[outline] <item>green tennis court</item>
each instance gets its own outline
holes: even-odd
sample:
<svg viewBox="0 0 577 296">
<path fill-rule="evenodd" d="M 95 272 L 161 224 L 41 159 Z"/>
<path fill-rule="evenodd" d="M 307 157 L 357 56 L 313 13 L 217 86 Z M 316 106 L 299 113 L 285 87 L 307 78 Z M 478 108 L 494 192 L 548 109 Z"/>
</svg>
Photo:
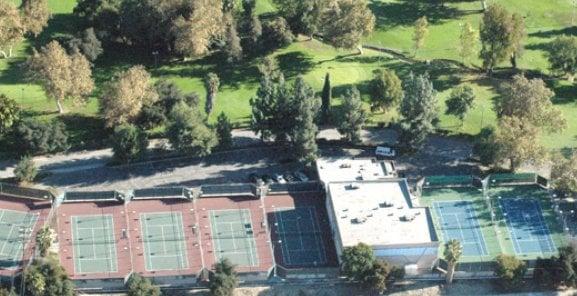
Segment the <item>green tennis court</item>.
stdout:
<svg viewBox="0 0 577 296">
<path fill-rule="evenodd" d="M 112 215 L 96 215 L 92 216 L 71 216 L 72 228 L 72 241 L 74 252 L 75 273 L 98 273 L 115 272 L 118 270 L 117 265 L 117 258 L 114 231 L 114 224 Z"/>
<path fill-rule="evenodd" d="M 29 239 L 34 226 L 38 219 L 38 214 L 31 214 L 24 212 L 0 209 L 0 268 L 8 269 L 17 267 L 21 263 L 24 245 Z"/>
<path fill-rule="evenodd" d="M 143 232 L 143 239 L 145 251 L 146 271 L 161 270 L 176 270 L 188 268 L 188 264 L 182 214 L 179 212 L 171 212 L 169 213 L 144 213 L 140 214 L 141 220 L 141 228 Z"/>
<path fill-rule="evenodd" d="M 251 215 L 249 209 L 241 209 L 237 210 L 214 210 L 210 212 L 211 224 L 215 249 L 216 259 L 220 260 L 227 257 L 233 264 L 240 266 L 258 266 L 258 259 L 255 239 L 253 233 L 253 229 L 251 221 Z"/>
</svg>

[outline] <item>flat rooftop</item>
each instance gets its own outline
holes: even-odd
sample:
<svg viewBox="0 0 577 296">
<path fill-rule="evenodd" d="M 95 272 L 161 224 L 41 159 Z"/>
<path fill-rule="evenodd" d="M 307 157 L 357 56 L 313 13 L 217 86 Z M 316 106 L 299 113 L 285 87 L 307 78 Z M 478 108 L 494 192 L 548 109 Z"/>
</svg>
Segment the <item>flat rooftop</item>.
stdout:
<svg viewBox="0 0 577 296">
<path fill-rule="evenodd" d="M 316 164 L 320 180 L 326 184 L 333 182 L 352 181 L 366 181 L 386 179 L 394 177 L 394 167 L 390 161 L 379 161 L 375 159 L 365 158 L 361 159 L 343 158 L 322 158 L 317 160 Z"/>
<path fill-rule="evenodd" d="M 343 247 L 354 246 L 361 242 L 373 246 L 410 245 L 433 242 L 426 208 L 412 208 L 406 181 L 402 178 L 376 181 L 338 182 L 329 184 L 330 197 L 335 213 L 336 221 Z"/>
</svg>

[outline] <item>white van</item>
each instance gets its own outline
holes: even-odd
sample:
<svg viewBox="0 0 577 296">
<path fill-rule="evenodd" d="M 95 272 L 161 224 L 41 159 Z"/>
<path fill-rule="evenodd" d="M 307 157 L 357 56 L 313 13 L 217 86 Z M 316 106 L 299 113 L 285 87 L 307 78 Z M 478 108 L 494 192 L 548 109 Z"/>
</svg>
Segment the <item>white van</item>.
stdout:
<svg viewBox="0 0 577 296">
<path fill-rule="evenodd" d="M 390 157 L 395 157 L 396 154 L 394 149 L 389 147 L 377 146 L 375 151 L 375 155 L 379 156 Z"/>
</svg>

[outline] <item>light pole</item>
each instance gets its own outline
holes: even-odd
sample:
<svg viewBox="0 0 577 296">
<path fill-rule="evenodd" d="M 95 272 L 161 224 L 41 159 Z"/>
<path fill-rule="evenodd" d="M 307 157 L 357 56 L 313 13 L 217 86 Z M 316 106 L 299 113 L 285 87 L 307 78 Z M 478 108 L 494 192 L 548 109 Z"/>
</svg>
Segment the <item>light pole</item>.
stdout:
<svg viewBox="0 0 577 296">
<path fill-rule="evenodd" d="M 157 66 L 158 61 L 157 61 L 159 53 L 158 51 L 153 51 L 152 54 L 154 57 L 155 69 Z"/>
</svg>

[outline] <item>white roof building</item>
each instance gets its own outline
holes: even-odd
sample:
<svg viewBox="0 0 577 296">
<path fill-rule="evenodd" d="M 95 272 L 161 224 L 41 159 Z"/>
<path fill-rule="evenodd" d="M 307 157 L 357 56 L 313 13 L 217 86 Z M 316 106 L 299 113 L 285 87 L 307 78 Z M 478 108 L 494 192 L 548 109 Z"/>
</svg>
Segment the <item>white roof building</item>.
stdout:
<svg viewBox="0 0 577 296">
<path fill-rule="evenodd" d="M 391 161 L 378 161 L 374 159 L 366 158 L 359 159 L 343 158 L 322 158 L 317 160 L 316 165 L 320 180 L 326 185 L 332 182 L 353 181 L 361 181 L 380 180 L 396 177 L 394 163 Z"/>
</svg>

